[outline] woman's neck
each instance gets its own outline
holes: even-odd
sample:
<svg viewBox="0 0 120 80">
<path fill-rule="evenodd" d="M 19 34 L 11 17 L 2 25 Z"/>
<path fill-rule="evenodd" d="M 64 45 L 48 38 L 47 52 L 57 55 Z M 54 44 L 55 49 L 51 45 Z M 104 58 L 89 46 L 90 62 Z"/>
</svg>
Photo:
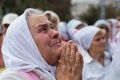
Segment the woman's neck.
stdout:
<svg viewBox="0 0 120 80">
<path fill-rule="evenodd" d="M 103 66 L 104 66 L 104 55 L 105 57 L 104 52 L 97 52 L 89 51 L 90 56 L 97 61 Z"/>
</svg>

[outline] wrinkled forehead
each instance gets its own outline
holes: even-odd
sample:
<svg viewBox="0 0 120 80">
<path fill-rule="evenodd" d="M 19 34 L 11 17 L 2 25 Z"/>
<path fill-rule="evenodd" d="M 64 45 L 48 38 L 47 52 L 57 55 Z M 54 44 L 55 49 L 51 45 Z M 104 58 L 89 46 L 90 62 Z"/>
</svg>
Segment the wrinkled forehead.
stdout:
<svg viewBox="0 0 120 80">
<path fill-rule="evenodd" d="M 28 21 L 27 21 L 29 25 L 36 25 L 37 24 L 42 25 L 47 24 L 51 24 L 51 23 L 45 16 L 41 15 L 32 15 L 28 17 Z"/>
</svg>

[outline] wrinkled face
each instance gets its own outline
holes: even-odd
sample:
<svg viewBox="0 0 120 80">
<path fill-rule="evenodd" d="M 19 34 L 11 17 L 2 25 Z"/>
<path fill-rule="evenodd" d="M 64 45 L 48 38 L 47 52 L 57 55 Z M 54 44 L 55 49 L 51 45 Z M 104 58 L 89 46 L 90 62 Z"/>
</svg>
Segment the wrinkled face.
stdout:
<svg viewBox="0 0 120 80">
<path fill-rule="evenodd" d="M 58 61 L 60 57 L 61 49 L 61 41 L 59 37 L 58 31 L 56 31 L 53 27 L 52 23 L 49 21 L 48 20 L 45 16 L 35 15 L 31 15 L 33 16 L 28 17 L 28 21 L 29 27 L 30 30 L 34 40 L 40 52 L 43 57 L 48 63 L 48 64 L 53 65 L 55 65 Z"/>
<path fill-rule="evenodd" d="M 102 32 L 98 32 L 95 36 L 91 44 L 89 51 L 91 51 L 96 53 L 100 53 L 105 51 L 106 49 L 106 39 L 103 32 L 101 31 Z"/>
</svg>

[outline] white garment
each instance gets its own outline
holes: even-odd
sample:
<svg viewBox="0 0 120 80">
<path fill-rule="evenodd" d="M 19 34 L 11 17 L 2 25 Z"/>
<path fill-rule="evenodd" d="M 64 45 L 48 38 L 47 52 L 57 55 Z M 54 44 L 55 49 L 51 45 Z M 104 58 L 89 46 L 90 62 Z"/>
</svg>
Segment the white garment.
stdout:
<svg viewBox="0 0 120 80">
<path fill-rule="evenodd" d="M 0 76 L 0 80 L 28 80 L 26 77 L 22 76 L 19 72 L 15 71 L 6 71 L 8 72 L 4 71 Z"/>
<path fill-rule="evenodd" d="M 30 12 L 34 12 L 33 13 L 37 10 L 29 8 L 31 9 L 24 10 L 26 11 L 12 23 L 11 24 L 8 29 L 6 33 L 6 35 L 3 41 L 2 49 L 3 57 L 5 64 L 7 70 L 23 70 L 27 72 L 32 71 L 37 68 L 38 69 L 50 76 L 53 79 L 51 80 L 55 80 L 54 73 L 53 74 L 51 66 L 47 64 L 47 63 L 41 55 L 41 54 L 36 45 L 29 30 L 28 25 L 26 19 L 26 14 Z M 39 14 L 37 15 L 41 15 L 43 14 Z M 51 71 L 51 73 L 48 72 Z"/>
<path fill-rule="evenodd" d="M 113 58 L 109 71 L 106 75 L 105 79 L 103 80 L 120 80 L 120 49 L 117 49 L 115 52 L 115 54 L 113 54 Z M 118 47 L 120 48 L 120 44 Z"/>
<path fill-rule="evenodd" d="M 105 76 L 105 75 L 107 72 L 107 71 L 109 68 L 111 61 L 111 60 L 108 54 L 110 54 L 105 52 L 105 56 L 106 54 L 105 59 L 105 63 L 104 67 L 99 63 L 95 60 L 86 52 L 83 58 L 84 60 L 83 73 L 83 79 L 81 80 L 103 80 Z"/>
<path fill-rule="evenodd" d="M 120 31 L 119 31 L 116 36 L 117 42 L 119 45 L 120 43 Z"/>
<path fill-rule="evenodd" d="M 103 19 L 99 19 L 101 20 L 97 20 L 94 25 L 95 26 L 97 27 L 102 24 L 106 25 L 106 26 L 109 30 L 109 25 L 107 21 Z"/>
<path fill-rule="evenodd" d="M 76 29 L 79 25 L 84 24 L 79 20 L 75 19 L 71 19 L 67 24 L 67 29 L 70 40 L 72 40 L 75 44 L 76 42 L 76 41 L 73 36 L 74 36 L 74 35 L 77 31 L 77 29 Z"/>
<path fill-rule="evenodd" d="M 59 22 L 58 27 L 59 34 L 64 38 L 64 40 L 68 41 L 69 40 L 70 40 L 67 30 L 66 22 Z"/>
<path fill-rule="evenodd" d="M 79 45 L 80 45 L 86 50 L 88 50 L 89 49 L 91 44 L 94 37 L 100 29 L 96 27 L 92 26 L 87 26 L 89 27 L 85 27 L 79 30 L 74 34 L 74 38 L 77 40 L 78 44 Z"/>
</svg>

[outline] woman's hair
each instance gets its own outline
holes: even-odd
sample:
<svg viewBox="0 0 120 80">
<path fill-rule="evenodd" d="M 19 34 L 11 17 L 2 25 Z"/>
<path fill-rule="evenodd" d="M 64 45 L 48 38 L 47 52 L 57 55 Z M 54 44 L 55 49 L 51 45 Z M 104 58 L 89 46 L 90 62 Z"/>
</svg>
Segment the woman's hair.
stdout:
<svg viewBox="0 0 120 80">
<path fill-rule="evenodd" d="M 101 29 L 95 34 L 98 35 L 105 34 L 105 32 Z"/>
<path fill-rule="evenodd" d="M 97 26 L 97 27 L 101 29 L 105 29 L 106 32 L 109 32 L 109 30 L 108 26 L 104 25 L 105 24 L 101 24 Z"/>
<path fill-rule="evenodd" d="M 50 21 L 53 23 L 57 24 L 61 21 L 60 20 L 57 14 L 54 12 L 50 10 L 48 10 L 44 12 L 43 15 L 45 15 L 48 19 Z"/>
<path fill-rule="evenodd" d="M 28 17 L 32 15 L 42 15 L 43 13 L 43 11 L 39 9 L 30 9 L 32 10 L 28 9 L 30 10 L 26 10 L 26 20 L 28 20 Z"/>
</svg>

